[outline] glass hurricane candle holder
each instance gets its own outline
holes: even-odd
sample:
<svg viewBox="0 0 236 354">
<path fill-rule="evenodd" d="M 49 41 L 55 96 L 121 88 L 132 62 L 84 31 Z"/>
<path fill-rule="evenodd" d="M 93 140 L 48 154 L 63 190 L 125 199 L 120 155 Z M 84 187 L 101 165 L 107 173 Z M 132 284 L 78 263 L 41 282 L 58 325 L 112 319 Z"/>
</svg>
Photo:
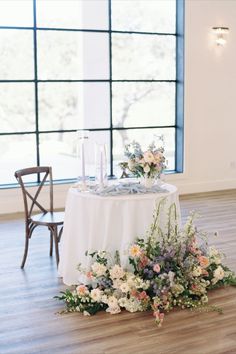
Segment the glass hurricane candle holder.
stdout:
<svg viewBox="0 0 236 354">
<path fill-rule="evenodd" d="M 107 168 L 107 151 L 106 144 L 96 144 L 95 149 L 95 178 L 96 184 L 97 184 L 102 188 L 103 188 L 107 185 L 108 181 Z"/>
<path fill-rule="evenodd" d="M 89 178 L 89 176 L 87 172 L 88 170 L 88 164 L 87 166 L 88 160 L 88 154 L 89 148 L 88 150 L 89 136 L 89 131 L 87 130 L 80 130 L 82 131 L 78 131 L 78 145 L 77 152 L 79 167 L 79 173 L 78 182 L 82 190 L 86 190 L 87 188 L 87 181 Z"/>
</svg>

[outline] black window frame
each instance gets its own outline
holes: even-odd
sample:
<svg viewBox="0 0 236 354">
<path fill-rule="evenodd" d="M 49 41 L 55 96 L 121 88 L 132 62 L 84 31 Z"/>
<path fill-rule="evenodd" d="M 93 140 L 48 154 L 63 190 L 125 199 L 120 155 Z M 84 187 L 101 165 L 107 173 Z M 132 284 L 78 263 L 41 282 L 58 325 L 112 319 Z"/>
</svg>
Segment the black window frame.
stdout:
<svg viewBox="0 0 236 354">
<path fill-rule="evenodd" d="M 60 133 L 73 133 L 78 131 L 78 129 L 48 130 L 39 130 L 39 106 L 38 87 L 39 83 L 49 83 L 76 82 L 80 83 L 89 82 L 105 82 L 109 83 L 110 108 L 110 126 L 107 128 L 101 128 L 85 129 L 91 131 L 109 131 L 110 135 L 110 178 L 114 177 L 113 172 L 113 131 L 135 129 L 166 128 L 175 128 L 175 170 L 167 172 L 170 173 L 182 173 L 184 168 L 183 163 L 184 141 L 184 0 L 176 0 L 176 29 L 175 33 L 162 33 L 152 32 L 134 31 L 112 30 L 112 0 L 108 0 L 109 26 L 107 30 L 75 28 L 57 28 L 37 27 L 37 0 L 31 0 L 33 3 L 33 27 L 11 26 L 0 26 L 0 32 L 2 29 L 13 30 L 26 30 L 33 31 L 33 45 L 34 67 L 34 79 L 30 80 L 0 80 L 0 85 L 3 83 L 34 83 L 35 99 L 35 131 L 0 132 L 0 136 L 14 135 L 35 135 L 36 143 L 36 160 L 37 166 L 40 166 L 40 150 L 39 143 L 41 134 Z M 38 79 L 37 36 L 37 31 L 63 31 L 103 33 L 108 33 L 109 37 L 109 79 L 105 80 L 44 80 Z M 174 36 L 176 39 L 176 80 L 114 80 L 112 77 L 112 33 L 159 36 Z M 173 125 L 126 127 L 113 127 L 112 96 L 112 86 L 113 82 L 170 82 L 175 83 L 176 90 L 175 99 L 175 124 Z M 56 179 L 53 183 L 69 183 L 75 181 L 75 177 L 70 179 Z M 16 187 L 18 184 L 1 184 L 0 189 Z M 39 180 L 36 182 L 29 182 L 28 185 L 34 185 L 40 182 Z"/>
</svg>

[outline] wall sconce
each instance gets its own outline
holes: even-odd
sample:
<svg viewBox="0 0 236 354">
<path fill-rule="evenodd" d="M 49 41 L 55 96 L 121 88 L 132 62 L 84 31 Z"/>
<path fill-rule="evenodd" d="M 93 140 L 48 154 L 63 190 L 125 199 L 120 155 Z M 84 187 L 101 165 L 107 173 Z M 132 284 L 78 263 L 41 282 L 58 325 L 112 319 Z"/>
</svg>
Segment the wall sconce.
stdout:
<svg viewBox="0 0 236 354">
<path fill-rule="evenodd" d="M 226 43 L 226 38 L 225 38 L 226 36 L 229 32 L 229 28 L 227 27 L 213 27 L 212 29 L 215 35 L 216 36 L 215 41 L 218 46 L 224 46 Z"/>
</svg>

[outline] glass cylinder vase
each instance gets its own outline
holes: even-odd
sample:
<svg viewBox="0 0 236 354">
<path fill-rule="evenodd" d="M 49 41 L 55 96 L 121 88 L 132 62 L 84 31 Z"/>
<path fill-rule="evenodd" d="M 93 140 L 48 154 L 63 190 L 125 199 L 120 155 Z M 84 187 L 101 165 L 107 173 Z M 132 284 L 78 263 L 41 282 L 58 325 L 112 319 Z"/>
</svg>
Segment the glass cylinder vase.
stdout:
<svg viewBox="0 0 236 354">
<path fill-rule="evenodd" d="M 95 178 L 96 184 L 97 184 L 102 188 L 103 188 L 107 185 L 108 181 L 107 168 L 107 151 L 106 144 L 98 144 L 98 142 L 95 146 Z"/>
<path fill-rule="evenodd" d="M 146 176 L 141 176 L 140 179 L 140 184 L 144 186 L 144 187 L 148 189 L 153 187 L 153 186 L 155 182 L 155 178 Z"/>
<path fill-rule="evenodd" d="M 81 130 L 83 131 L 78 131 L 78 143 L 77 147 L 78 165 L 79 174 L 78 181 L 81 187 L 81 189 L 85 190 L 86 188 L 88 178 L 89 180 L 88 166 L 89 138 L 89 131 L 87 130 Z"/>
</svg>

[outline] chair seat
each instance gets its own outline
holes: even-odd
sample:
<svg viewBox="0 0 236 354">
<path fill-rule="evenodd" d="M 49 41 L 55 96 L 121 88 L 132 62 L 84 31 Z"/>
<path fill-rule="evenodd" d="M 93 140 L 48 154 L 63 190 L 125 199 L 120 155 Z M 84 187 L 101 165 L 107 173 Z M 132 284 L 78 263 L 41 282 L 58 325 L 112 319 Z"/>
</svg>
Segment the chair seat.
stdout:
<svg viewBox="0 0 236 354">
<path fill-rule="evenodd" d="M 52 213 L 48 212 L 46 213 L 42 213 L 34 215 L 31 216 L 30 220 L 34 223 L 40 225 L 63 225 L 64 216 L 64 212 L 54 212 Z"/>
</svg>

